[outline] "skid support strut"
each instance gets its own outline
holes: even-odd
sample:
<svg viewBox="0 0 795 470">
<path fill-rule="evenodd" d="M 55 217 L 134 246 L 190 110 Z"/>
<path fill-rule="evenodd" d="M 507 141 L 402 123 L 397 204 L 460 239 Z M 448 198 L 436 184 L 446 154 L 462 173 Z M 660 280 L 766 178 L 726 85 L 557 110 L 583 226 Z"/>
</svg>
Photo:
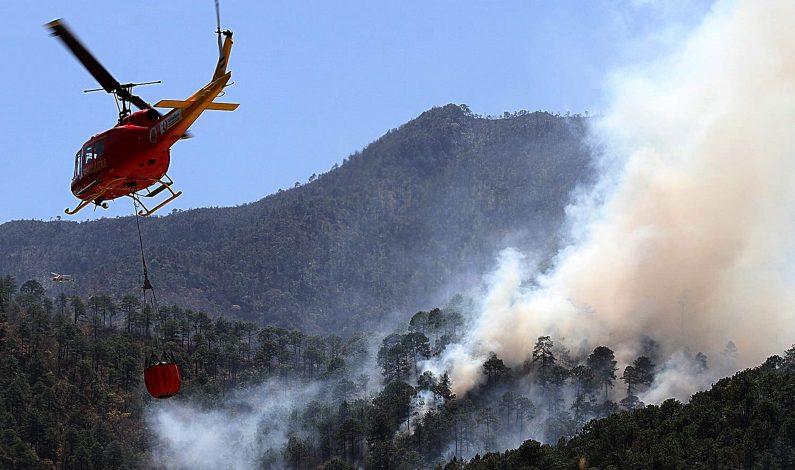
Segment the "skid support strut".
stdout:
<svg viewBox="0 0 795 470">
<path fill-rule="evenodd" d="M 152 184 L 161 183 L 158 187 L 150 191 L 148 188 L 146 194 L 141 195 L 137 193 L 132 193 L 128 195 L 138 204 L 143 208 L 137 211 L 137 215 L 142 216 L 149 216 L 182 194 L 182 191 L 175 192 L 171 187 L 173 182 L 167 174 L 161 179 L 155 179 L 151 180 Z M 167 198 L 155 206 L 151 209 L 147 208 L 147 207 L 142 200 L 143 197 L 152 198 L 164 191 L 167 191 L 171 194 Z"/>
</svg>

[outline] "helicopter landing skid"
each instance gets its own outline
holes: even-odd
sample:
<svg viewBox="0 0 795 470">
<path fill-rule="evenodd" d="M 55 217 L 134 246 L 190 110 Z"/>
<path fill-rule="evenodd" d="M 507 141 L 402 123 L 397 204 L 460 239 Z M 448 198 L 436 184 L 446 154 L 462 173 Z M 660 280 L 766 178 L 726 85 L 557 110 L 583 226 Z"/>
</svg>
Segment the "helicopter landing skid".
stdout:
<svg viewBox="0 0 795 470">
<path fill-rule="evenodd" d="M 96 199 L 90 199 L 86 200 L 81 200 L 79 204 L 74 208 L 76 209 L 70 210 L 69 208 L 65 208 L 64 212 L 68 215 L 74 215 L 88 205 L 94 203 Z M 106 208 L 108 207 L 106 203 L 100 203 L 96 205 Z"/>
<path fill-rule="evenodd" d="M 176 192 L 171 188 L 173 181 L 165 174 L 163 179 L 158 179 L 152 180 L 152 183 L 161 183 L 158 187 L 151 191 L 147 189 L 147 194 L 140 195 L 137 193 L 132 193 L 128 195 L 130 197 L 143 208 L 137 212 L 139 216 L 148 216 L 175 199 L 183 193 L 180 191 Z M 142 197 L 153 198 L 165 190 L 171 194 L 164 200 L 151 209 L 148 209 L 142 200 Z"/>
<path fill-rule="evenodd" d="M 64 211 L 67 215 L 74 215 L 88 205 L 93 203 L 96 206 L 102 207 L 103 209 L 107 209 L 108 207 L 107 203 L 103 202 L 103 196 L 108 192 L 108 185 L 105 188 L 92 194 L 88 197 L 84 199 L 81 199 L 80 203 L 73 209 L 66 208 Z M 111 183 L 115 183 L 116 180 Z"/>
</svg>

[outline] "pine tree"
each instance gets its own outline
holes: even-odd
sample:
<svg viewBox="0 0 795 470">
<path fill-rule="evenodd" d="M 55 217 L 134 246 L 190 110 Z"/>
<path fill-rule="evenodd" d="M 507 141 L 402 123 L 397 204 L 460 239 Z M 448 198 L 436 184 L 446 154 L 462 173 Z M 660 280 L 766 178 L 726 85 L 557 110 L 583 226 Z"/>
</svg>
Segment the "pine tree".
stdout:
<svg viewBox="0 0 795 470">
<path fill-rule="evenodd" d="M 587 365 L 592 370 L 595 382 L 604 388 L 604 401 L 607 401 L 608 388 L 613 388 L 613 381 L 616 377 L 615 373 L 617 369 L 613 351 L 605 346 L 597 346 L 587 360 Z"/>
<path fill-rule="evenodd" d="M 507 374 L 510 369 L 504 365 L 503 361 L 498 358 L 496 354 L 491 352 L 489 358 L 483 365 L 483 372 L 487 377 L 488 384 L 495 384 L 503 375 Z"/>
<path fill-rule="evenodd" d="M 553 342 L 549 336 L 540 336 L 537 340 L 532 353 L 532 363 L 536 366 L 538 382 L 545 391 L 550 383 L 553 379 L 553 368 L 556 363 L 556 359 L 552 351 L 554 346 Z"/>
</svg>

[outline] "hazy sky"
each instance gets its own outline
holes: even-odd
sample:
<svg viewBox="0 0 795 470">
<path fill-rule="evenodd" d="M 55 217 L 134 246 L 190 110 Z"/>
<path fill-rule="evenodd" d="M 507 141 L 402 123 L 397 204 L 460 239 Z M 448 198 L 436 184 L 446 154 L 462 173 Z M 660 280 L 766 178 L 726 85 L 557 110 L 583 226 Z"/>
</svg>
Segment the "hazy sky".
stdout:
<svg viewBox="0 0 795 470">
<path fill-rule="evenodd" d="M 164 210 L 249 203 L 325 170 L 392 129 L 432 107 L 452 103 L 467 103 L 476 114 L 493 115 L 524 109 L 566 113 L 599 112 L 606 101 L 601 90 L 612 69 L 637 62 L 700 19 L 712 2 L 630 0 L 594 1 L 460 1 L 405 0 L 401 2 L 329 1 L 282 2 L 222 0 L 222 26 L 236 32 L 230 66 L 234 83 L 222 100 L 242 103 L 235 113 L 208 112 L 191 128 L 195 137 L 172 146 L 171 176 L 184 194 Z M 48 21 L 62 17 L 119 82 L 162 80 L 162 85 L 138 88 L 136 92 L 152 104 L 160 99 L 184 99 L 209 80 L 217 57 L 212 0 L 34 1 L 2 2 L 0 37 L 3 54 L 0 125 L 0 141 L 5 149 L 0 184 L 0 222 L 18 219 L 52 219 L 77 202 L 69 191 L 74 152 L 92 135 L 115 125 L 116 111 L 112 98 L 104 93 L 84 94 L 81 90 L 98 86 L 66 49 L 41 26 Z M 109 211 L 85 209 L 75 220 L 132 214 L 132 203 L 126 198 L 112 201 Z"/>
</svg>

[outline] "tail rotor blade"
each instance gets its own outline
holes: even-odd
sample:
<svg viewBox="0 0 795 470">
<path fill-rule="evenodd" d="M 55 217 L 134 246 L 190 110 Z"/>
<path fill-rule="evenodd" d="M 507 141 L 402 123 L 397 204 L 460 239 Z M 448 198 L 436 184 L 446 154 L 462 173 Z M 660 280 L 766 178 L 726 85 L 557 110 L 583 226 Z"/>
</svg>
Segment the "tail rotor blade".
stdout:
<svg viewBox="0 0 795 470">
<path fill-rule="evenodd" d="M 218 41 L 219 55 L 223 55 L 223 51 L 221 35 L 220 20 L 220 9 L 219 0 L 215 0 L 215 4 L 217 24 L 217 28 L 216 32 L 218 36 Z"/>
</svg>

